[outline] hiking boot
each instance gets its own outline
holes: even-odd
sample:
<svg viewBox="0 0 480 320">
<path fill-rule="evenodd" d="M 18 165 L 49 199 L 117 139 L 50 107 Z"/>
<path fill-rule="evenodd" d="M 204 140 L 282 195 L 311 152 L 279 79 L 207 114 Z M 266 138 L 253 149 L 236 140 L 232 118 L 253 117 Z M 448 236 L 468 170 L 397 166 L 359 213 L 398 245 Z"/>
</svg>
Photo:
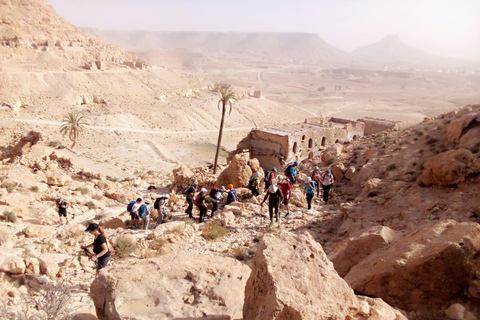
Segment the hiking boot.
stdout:
<svg viewBox="0 0 480 320">
<path fill-rule="evenodd" d="M 287 219 L 291 218 L 290 217 L 290 213 L 287 213 L 284 218 Z"/>
<path fill-rule="evenodd" d="M 269 226 L 272 227 L 273 227 L 275 223 L 273 222 L 275 221 L 271 221 Z"/>
</svg>

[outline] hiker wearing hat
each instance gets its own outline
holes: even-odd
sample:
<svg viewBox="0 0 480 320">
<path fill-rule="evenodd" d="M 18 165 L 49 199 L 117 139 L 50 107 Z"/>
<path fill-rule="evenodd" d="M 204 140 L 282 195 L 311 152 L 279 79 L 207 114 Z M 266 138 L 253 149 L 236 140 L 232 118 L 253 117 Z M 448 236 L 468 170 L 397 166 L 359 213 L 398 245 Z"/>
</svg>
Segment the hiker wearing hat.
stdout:
<svg viewBox="0 0 480 320">
<path fill-rule="evenodd" d="M 192 185 L 188 187 L 184 190 L 184 194 L 186 194 L 186 200 L 188 204 L 188 206 L 185 212 L 186 213 L 188 214 L 189 218 L 193 219 L 192 211 L 193 211 L 194 200 L 195 194 L 197 191 L 198 186 L 198 182 L 196 180 Z"/>
<path fill-rule="evenodd" d="M 222 186 L 216 190 L 213 188 L 210 193 L 212 204 L 211 218 L 215 217 L 214 216 L 215 211 L 217 211 L 219 203 L 223 200 L 223 193 L 226 192 L 226 188 L 223 186 Z M 213 197 L 212 195 L 213 193 Z"/>
<path fill-rule="evenodd" d="M 315 182 L 313 181 L 311 177 L 307 177 L 307 181 L 305 185 L 305 188 L 306 198 L 308 206 L 307 210 L 311 210 L 312 208 L 312 200 L 315 194 L 316 186 Z"/>
<path fill-rule="evenodd" d="M 320 194 L 321 175 L 320 171 L 318 167 L 319 166 L 316 166 L 313 171 L 311 177 L 316 186 L 317 196 L 318 197 L 320 197 L 319 192 Z"/>
<path fill-rule="evenodd" d="M 204 188 L 202 188 L 199 193 L 196 197 L 194 203 L 199 209 L 200 213 L 199 219 L 199 223 L 203 222 L 205 217 L 206 217 L 207 211 L 208 210 L 206 205 L 205 200 L 208 190 Z"/>
<path fill-rule="evenodd" d="M 237 192 L 234 188 L 233 184 L 229 184 L 227 187 L 227 191 L 228 189 L 226 204 L 228 205 L 234 202 L 236 202 L 238 201 L 238 197 Z"/>
<path fill-rule="evenodd" d="M 60 198 L 59 198 L 57 199 L 56 200 L 56 204 L 58 208 L 59 219 L 59 223 L 63 225 L 62 218 L 65 218 L 65 224 L 68 224 L 68 220 L 67 211 L 68 203 Z"/>
<path fill-rule="evenodd" d="M 333 174 L 332 174 L 330 169 L 326 169 L 328 170 L 322 175 L 321 180 L 323 192 L 323 200 L 327 205 L 329 196 L 329 191 L 335 181 Z"/>
<path fill-rule="evenodd" d="M 261 174 L 260 172 L 256 172 L 249 181 L 248 188 L 256 198 L 260 193 L 259 189 L 260 185 L 260 178 Z"/>
<path fill-rule="evenodd" d="M 104 230 L 96 223 L 90 223 L 85 231 L 89 233 L 94 236 L 94 242 L 86 246 L 81 246 L 81 248 L 85 250 L 92 260 L 96 262 L 97 271 L 107 266 L 107 265 L 111 258 L 111 254 L 108 245 Z M 93 248 L 93 254 L 87 249 Z"/>
<path fill-rule="evenodd" d="M 265 190 L 269 190 L 267 189 L 272 185 L 276 175 L 277 171 L 276 167 L 273 167 L 272 170 L 266 172 L 264 179 L 265 185 Z"/>
<path fill-rule="evenodd" d="M 157 211 L 158 216 L 157 220 L 157 224 L 160 224 L 166 222 L 168 215 L 167 211 L 166 210 L 166 201 L 170 198 L 170 194 L 163 194 L 155 200 L 154 205 L 154 209 L 158 210 Z"/>
<path fill-rule="evenodd" d="M 269 208 L 270 226 L 271 228 L 274 224 L 274 220 L 273 219 L 275 214 L 276 222 L 280 224 L 280 218 L 279 209 L 280 205 L 283 200 L 283 196 L 280 188 L 276 185 L 271 185 L 267 191 L 267 192 L 263 201 L 262 200 L 261 207 L 266 201 L 268 197 L 269 201 Z"/>
<path fill-rule="evenodd" d="M 143 226 L 142 226 L 144 230 L 147 230 L 149 226 L 151 210 L 150 203 L 152 202 L 148 199 L 146 199 L 144 204 L 141 204 L 139 208 L 138 209 L 138 215 L 139 217 L 142 221 Z"/>
<path fill-rule="evenodd" d="M 299 164 L 298 161 L 295 161 L 295 162 L 287 167 L 285 171 L 285 175 L 290 181 L 292 185 L 296 182 L 297 171 L 296 168 Z"/>
</svg>

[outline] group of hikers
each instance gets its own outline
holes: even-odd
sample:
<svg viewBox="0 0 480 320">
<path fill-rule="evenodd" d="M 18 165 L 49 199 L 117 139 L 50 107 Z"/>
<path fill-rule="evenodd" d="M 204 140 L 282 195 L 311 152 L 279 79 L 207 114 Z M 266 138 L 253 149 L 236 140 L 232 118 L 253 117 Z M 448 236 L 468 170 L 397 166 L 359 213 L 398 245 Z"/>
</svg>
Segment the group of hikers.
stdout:
<svg viewBox="0 0 480 320">
<path fill-rule="evenodd" d="M 293 186 L 297 181 L 299 163 L 296 161 L 285 169 L 284 175 L 277 175 L 278 171 L 275 167 L 266 172 L 263 180 L 265 192 L 261 206 L 268 202 L 270 225 L 280 224 L 280 205 L 284 205 L 286 210 L 285 219 L 289 219 L 291 215 L 289 208 L 289 203 L 292 193 Z M 207 195 L 213 204 L 209 218 L 213 218 L 221 203 L 225 200 L 225 204 L 228 205 L 239 200 L 237 192 L 231 183 L 226 187 L 214 187 L 209 191 L 205 188 L 199 189 L 198 180 L 183 190 L 186 197 L 187 208 L 184 212 L 193 220 L 193 206 L 197 207 L 199 211 L 199 224 L 208 218 Z M 330 189 L 335 181 L 334 176 L 329 168 L 322 174 L 317 166 L 306 180 L 304 190 L 307 202 L 307 211 L 312 210 L 312 201 L 316 194 L 320 199 L 320 185 L 322 188 L 322 198 L 324 203 L 328 203 Z M 110 259 L 110 250 L 103 230 L 97 223 L 90 223 L 85 231 L 94 236 L 94 242 L 82 247 L 92 260 L 96 261 L 97 270 L 104 268 Z M 127 208 L 131 218 L 131 227 L 148 229 L 152 211 L 151 200 L 139 198 L 128 203 Z M 169 217 L 166 207 L 170 194 L 162 194 L 155 200 L 153 207 L 158 213 L 157 224 L 165 223 Z M 248 187 L 254 197 L 260 196 L 261 178 L 261 172 L 255 172 L 249 182 Z M 61 223 L 64 217 L 68 223 L 66 210 L 68 203 L 61 199 L 56 200 Z"/>
</svg>

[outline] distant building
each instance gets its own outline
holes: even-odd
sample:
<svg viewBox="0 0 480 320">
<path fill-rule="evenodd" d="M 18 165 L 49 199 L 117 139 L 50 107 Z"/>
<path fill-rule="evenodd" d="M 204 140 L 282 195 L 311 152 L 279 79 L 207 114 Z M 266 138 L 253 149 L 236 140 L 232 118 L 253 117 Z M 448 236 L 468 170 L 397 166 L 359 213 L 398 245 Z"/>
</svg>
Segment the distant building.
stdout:
<svg viewBox="0 0 480 320">
<path fill-rule="evenodd" d="M 261 98 L 262 96 L 262 91 L 257 90 L 255 91 L 254 92 L 253 97 L 256 98 Z"/>
</svg>

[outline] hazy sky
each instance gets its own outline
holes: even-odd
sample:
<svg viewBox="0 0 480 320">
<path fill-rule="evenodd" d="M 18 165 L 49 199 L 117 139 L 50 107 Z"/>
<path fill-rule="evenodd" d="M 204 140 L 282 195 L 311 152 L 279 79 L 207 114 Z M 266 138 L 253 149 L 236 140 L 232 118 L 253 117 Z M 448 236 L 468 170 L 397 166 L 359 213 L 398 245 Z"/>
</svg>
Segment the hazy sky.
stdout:
<svg viewBox="0 0 480 320">
<path fill-rule="evenodd" d="M 88 0 L 48 0 L 57 12 L 77 26 L 105 29 L 142 30 L 249 32 L 261 31 L 282 32 L 304 32 L 317 33 L 330 44 L 346 51 L 378 41 L 390 34 L 397 34 L 406 43 L 431 53 L 439 55 L 480 60 L 480 0 L 288 0 Z"/>
</svg>

